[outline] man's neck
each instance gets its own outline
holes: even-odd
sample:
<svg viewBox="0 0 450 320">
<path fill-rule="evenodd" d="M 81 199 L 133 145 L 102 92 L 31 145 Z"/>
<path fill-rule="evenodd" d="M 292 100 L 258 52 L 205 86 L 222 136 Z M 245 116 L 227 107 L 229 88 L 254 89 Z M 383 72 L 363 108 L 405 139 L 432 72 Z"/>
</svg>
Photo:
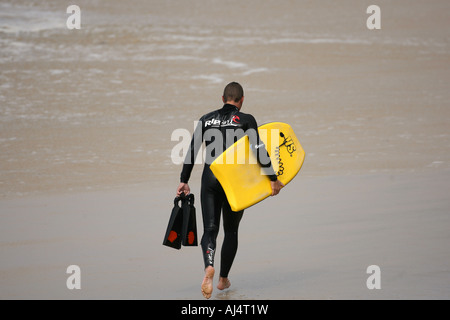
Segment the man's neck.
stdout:
<svg viewBox="0 0 450 320">
<path fill-rule="evenodd" d="M 238 108 L 238 110 L 240 110 L 242 106 L 242 104 L 240 102 L 228 101 L 226 102 L 225 103 L 225 104 L 232 105 Z"/>
</svg>

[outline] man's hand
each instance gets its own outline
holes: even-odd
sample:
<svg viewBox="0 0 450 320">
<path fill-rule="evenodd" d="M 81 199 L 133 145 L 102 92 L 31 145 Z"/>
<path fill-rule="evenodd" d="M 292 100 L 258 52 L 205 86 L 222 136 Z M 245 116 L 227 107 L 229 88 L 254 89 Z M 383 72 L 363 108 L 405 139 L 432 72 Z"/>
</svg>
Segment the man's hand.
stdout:
<svg viewBox="0 0 450 320">
<path fill-rule="evenodd" d="M 283 187 L 285 186 L 281 181 L 277 179 L 276 181 L 271 181 L 272 195 L 270 196 L 274 196 L 278 194 L 282 188 Z"/>
<path fill-rule="evenodd" d="M 177 189 L 177 196 L 180 196 L 183 192 L 186 195 L 190 194 L 190 188 L 188 184 L 186 183 L 180 183 L 180 184 Z"/>
</svg>

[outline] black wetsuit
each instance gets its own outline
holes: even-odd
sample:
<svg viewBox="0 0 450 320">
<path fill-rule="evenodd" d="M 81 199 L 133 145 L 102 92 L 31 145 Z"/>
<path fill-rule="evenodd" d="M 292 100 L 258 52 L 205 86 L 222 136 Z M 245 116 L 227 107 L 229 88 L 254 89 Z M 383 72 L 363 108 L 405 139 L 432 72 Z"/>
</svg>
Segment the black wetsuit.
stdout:
<svg viewBox="0 0 450 320">
<path fill-rule="evenodd" d="M 190 148 L 185 160 L 181 175 L 181 182 L 188 183 L 194 164 L 194 160 L 204 140 L 206 145 L 206 158 L 201 183 L 201 204 L 204 228 L 204 232 L 201 243 L 205 267 L 214 266 L 214 257 L 216 249 L 216 240 L 219 230 L 221 212 L 223 209 L 224 235 L 224 240 L 221 253 L 221 262 L 220 277 L 227 277 L 237 251 L 238 241 L 238 227 L 244 211 L 236 212 L 232 211 L 222 187 L 208 166 L 214 161 L 214 159 L 235 142 L 245 135 L 249 136 L 250 144 L 256 153 L 258 161 L 265 170 L 271 181 L 278 180 L 264 145 L 259 138 L 256 121 L 252 115 L 240 112 L 236 106 L 227 103 L 221 109 L 214 111 L 203 116 L 198 124 L 191 142 Z M 222 142 L 216 140 L 219 134 Z M 257 134 L 248 134 L 250 131 Z M 216 147 L 220 144 L 221 148 Z"/>
</svg>

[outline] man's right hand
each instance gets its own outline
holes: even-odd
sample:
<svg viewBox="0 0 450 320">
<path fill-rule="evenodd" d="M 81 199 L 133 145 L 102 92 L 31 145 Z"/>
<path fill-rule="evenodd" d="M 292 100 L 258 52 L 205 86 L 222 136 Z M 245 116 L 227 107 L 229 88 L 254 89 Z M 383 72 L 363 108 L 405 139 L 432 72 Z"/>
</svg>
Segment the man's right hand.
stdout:
<svg viewBox="0 0 450 320">
<path fill-rule="evenodd" d="M 180 183 L 177 189 L 177 196 L 180 196 L 183 192 L 186 196 L 187 195 L 190 193 L 190 188 L 188 184 L 186 183 Z"/>
<path fill-rule="evenodd" d="M 270 196 L 275 196 L 275 195 L 279 194 L 280 190 L 285 186 L 281 181 L 277 179 L 276 181 L 271 181 L 272 195 Z"/>
</svg>

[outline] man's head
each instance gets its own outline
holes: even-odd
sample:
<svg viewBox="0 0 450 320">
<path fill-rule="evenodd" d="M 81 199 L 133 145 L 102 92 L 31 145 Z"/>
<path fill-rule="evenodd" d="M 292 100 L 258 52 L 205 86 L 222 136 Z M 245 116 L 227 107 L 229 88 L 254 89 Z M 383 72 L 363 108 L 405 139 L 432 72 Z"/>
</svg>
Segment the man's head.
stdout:
<svg viewBox="0 0 450 320">
<path fill-rule="evenodd" d="M 224 92 L 222 98 L 223 102 L 226 103 L 232 104 L 236 106 L 240 109 L 242 106 L 244 98 L 244 91 L 242 87 L 239 83 L 235 82 L 231 82 L 225 87 Z"/>
</svg>

